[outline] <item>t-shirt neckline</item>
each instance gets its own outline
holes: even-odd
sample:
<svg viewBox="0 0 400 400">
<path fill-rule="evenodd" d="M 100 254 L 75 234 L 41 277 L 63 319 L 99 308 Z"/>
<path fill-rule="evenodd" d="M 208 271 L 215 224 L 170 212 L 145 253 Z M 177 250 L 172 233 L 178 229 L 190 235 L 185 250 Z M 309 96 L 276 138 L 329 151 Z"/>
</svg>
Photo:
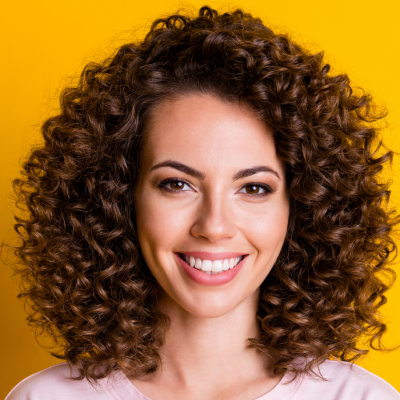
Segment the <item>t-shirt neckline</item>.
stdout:
<svg viewBox="0 0 400 400">
<path fill-rule="evenodd" d="M 294 381 L 287 383 L 293 378 L 293 374 L 286 373 L 273 389 L 267 393 L 253 400 L 294 400 L 293 396 L 301 391 L 305 380 L 301 373 Z M 122 371 L 115 372 L 114 380 L 112 378 L 109 382 L 118 399 L 124 400 L 128 399 L 143 400 L 153 400 L 141 393 Z"/>
</svg>

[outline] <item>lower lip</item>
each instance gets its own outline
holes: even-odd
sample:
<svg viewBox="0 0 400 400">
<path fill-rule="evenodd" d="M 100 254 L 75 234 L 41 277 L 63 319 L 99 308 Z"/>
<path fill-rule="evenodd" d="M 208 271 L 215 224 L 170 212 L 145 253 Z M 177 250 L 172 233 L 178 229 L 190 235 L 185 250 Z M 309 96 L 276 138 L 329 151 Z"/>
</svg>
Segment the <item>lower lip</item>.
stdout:
<svg viewBox="0 0 400 400">
<path fill-rule="evenodd" d="M 190 278 L 197 283 L 208 286 L 213 286 L 222 285 L 227 283 L 234 279 L 237 274 L 244 264 L 244 262 L 247 257 L 246 256 L 233 268 L 218 274 L 213 275 L 209 275 L 202 271 L 190 266 L 176 253 L 174 253 L 175 257 L 176 257 L 179 264 L 183 269 L 189 278 Z"/>
</svg>

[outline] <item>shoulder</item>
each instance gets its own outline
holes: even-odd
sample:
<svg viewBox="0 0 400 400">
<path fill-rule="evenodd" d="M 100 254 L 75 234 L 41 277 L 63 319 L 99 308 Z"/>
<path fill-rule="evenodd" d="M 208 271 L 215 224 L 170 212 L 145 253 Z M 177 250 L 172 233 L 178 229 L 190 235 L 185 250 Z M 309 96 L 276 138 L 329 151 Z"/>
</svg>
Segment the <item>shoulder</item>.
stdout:
<svg viewBox="0 0 400 400">
<path fill-rule="evenodd" d="M 43 370 L 26 378 L 17 385 L 13 389 L 8 395 L 5 400 L 90 400 L 108 400 L 113 399 L 103 382 L 99 381 L 98 385 L 91 385 L 86 379 L 82 380 L 77 380 L 67 379 L 78 375 L 74 369 L 71 369 L 67 363 L 63 363 Z"/>
<path fill-rule="evenodd" d="M 315 394 L 315 397 L 319 395 L 328 400 L 344 399 L 361 400 L 383 399 L 388 400 L 400 400 L 400 393 L 387 382 L 378 376 L 359 366 L 352 363 L 328 360 L 319 366 L 319 371 L 326 380 L 324 381 L 311 378 L 307 378 L 307 382 L 304 388 L 304 395 Z"/>
</svg>

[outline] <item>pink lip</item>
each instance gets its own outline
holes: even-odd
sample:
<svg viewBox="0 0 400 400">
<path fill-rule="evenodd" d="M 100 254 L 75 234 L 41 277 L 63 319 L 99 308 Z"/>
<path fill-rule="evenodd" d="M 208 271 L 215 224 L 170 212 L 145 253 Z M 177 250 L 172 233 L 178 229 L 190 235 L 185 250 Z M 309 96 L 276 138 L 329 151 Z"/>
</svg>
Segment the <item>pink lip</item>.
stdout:
<svg viewBox="0 0 400 400">
<path fill-rule="evenodd" d="M 245 253 L 229 252 L 214 253 L 198 251 L 194 251 L 192 252 L 179 252 L 180 254 L 184 254 L 190 257 L 191 256 L 203 259 L 204 260 L 211 260 L 209 261 L 219 260 L 223 259 L 240 257 L 241 256 L 246 255 Z"/>
<path fill-rule="evenodd" d="M 245 261 L 247 257 L 244 257 L 242 261 L 233 268 L 218 274 L 214 275 L 209 275 L 189 265 L 183 260 L 180 258 L 178 253 L 174 253 L 175 258 L 184 271 L 188 277 L 197 283 L 208 286 L 216 286 L 225 284 L 233 280 L 243 266 Z M 219 253 L 222 254 L 239 254 L 237 253 Z M 228 258 L 234 258 L 232 257 L 225 257 Z M 188 253 L 182 253 L 188 255 Z"/>
</svg>

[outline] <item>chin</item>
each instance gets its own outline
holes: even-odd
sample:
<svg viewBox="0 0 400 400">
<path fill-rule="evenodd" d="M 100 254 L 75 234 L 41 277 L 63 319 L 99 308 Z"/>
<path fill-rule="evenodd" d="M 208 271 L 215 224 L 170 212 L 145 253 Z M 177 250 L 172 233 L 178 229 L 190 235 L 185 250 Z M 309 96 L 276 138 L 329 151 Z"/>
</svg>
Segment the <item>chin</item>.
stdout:
<svg viewBox="0 0 400 400">
<path fill-rule="evenodd" d="M 221 317 L 234 311 L 238 311 L 240 307 L 249 301 L 253 302 L 255 299 L 253 295 L 247 296 L 241 292 L 242 296 L 234 298 L 228 296 L 222 293 L 208 294 L 204 293 L 203 296 L 195 296 L 190 299 L 181 299 L 181 301 L 175 301 L 178 305 L 192 315 L 201 318 L 214 318 Z"/>
<path fill-rule="evenodd" d="M 208 307 L 198 308 L 199 307 L 194 307 L 192 308 L 187 308 L 186 311 L 187 311 L 191 314 L 197 317 L 204 318 L 215 318 L 220 317 L 227 314 L 231 311 L 232 311 L 232 308 L 224 307 L 212 307 L 212 310 Z"/>
</svg>

